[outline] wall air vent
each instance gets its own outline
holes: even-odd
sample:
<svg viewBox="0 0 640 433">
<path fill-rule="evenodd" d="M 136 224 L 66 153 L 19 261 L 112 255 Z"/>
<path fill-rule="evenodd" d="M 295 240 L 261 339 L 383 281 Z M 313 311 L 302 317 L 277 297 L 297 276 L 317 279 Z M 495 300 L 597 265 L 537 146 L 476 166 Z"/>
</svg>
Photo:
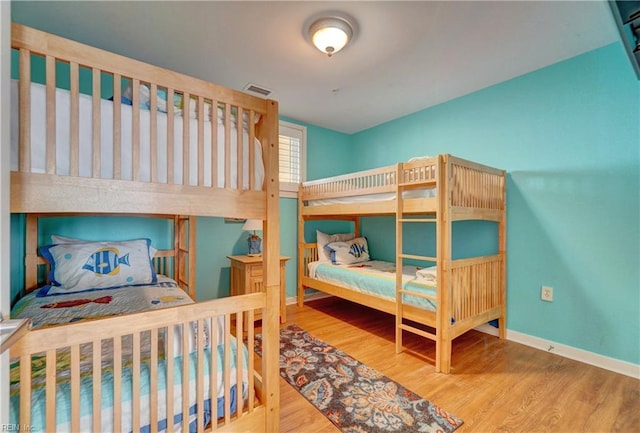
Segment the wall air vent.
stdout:
<svg viewBox="0 0 640 433">
<path fill-rule="evenodd" d="M 250 83 L 248 83 L 243 89 L 243 91 L 259 95 L 260 96 L 265 97 L 271 94 L 272 92 L 271 90 L 267 89 L 264 87 L 256 84 Z"/>
</svg>

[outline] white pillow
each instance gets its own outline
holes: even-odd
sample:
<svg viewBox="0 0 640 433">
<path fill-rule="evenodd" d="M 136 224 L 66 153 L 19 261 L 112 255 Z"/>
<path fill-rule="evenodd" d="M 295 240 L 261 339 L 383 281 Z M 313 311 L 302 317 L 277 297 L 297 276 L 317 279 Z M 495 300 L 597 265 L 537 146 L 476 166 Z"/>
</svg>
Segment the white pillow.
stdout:
<svg viewBox="0 0 640 433">
<path fill-rule="evenodd" d="M 319 261 L 331 261 L 330 253 L 325 249 L 326 245 L 333 242 L 338 242 L 351 240 L 355 238 L 355 233 L 330 234 L 326 234 L 316 229 L 318 255 Z"/>
<path fill-rule="evenodd" d="M 68 237 L 57 235 L 51 235 L 51 240 L 52 244 L 62 244 L 81 243 L 92 242 L 90 241 L 84 240 L 76 238 Z M 149 252 L 150 258 L 154 258 L 158 250 L 150 245 L 149 248 Z"/>
<path fill-rule="evenodd" d="M 46 294 L 51 295 L 92 290 L 151 284 L 156 284 L 157 276 L 151 264 L 149 247 L 150 239 L 136 239 L 131 241 L 113 242 L 86 242 L 57 244 L 45 246 L 40 249 L 41 254 L 49 263 L 51 267 L 49 277 L 51 285 Z"/>
<path fill-rule="evenodd" d="M 334 242 L 327 244 L 324 249 L 329 252 L 331 261 L 334 264 L 341 264 L 343 265 L 364 262 L 370 260 L 370 256 L 367 241 L 365 237 L 360 237 L 348 241 Z"/>
</svg>

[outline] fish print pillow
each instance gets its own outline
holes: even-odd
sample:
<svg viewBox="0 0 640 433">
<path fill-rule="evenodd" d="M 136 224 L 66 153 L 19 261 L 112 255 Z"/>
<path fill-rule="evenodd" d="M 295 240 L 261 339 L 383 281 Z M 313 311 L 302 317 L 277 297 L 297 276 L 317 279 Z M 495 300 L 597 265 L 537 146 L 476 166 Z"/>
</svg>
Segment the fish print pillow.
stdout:
<svg viewBox="0 0 640 433">
<path fill-rule="evenodd" d="M 109 241 L 101 242 L 86 242 L 55 244 L 42 247 L 39 252 L 50 263 L 50 272 L 49 277 L 51 286 L 45 295 L 63 294 L 74 292 L 141 285 L 156 284 L 157 277 L 151 262 L 150 249 L 150 239 L 137 239 L 127 241 L 113 242 Z"/>
<path fill-rule="evenodd" d="M 366 237 L 359 237 L 348 241 L 334 242 L 327 244 L 324 248 L 330 255 L 331 262 L 334 264 L 343 264 L 343 265 L 369 261 L 370 256 Z"/>
</svg>

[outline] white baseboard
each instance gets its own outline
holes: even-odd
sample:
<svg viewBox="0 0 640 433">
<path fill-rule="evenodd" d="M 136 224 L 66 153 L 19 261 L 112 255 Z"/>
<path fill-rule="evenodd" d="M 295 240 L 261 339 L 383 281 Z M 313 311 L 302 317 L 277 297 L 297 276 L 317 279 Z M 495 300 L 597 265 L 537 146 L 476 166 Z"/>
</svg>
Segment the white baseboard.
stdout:
<svg viewBox="0 0 640 433">
<path fill-rule="evenodd" d="M 547 351 L 561 356 L 601 368 L 631 377 L 636 379 L 640 379 L 640 365 L 635 364 L 576 348 L 515 331 L 507 329 L 506 338 L 508 340 L 541 350 Z M 492 335 L 499 336 L 499 329 L 488 324 L 484 324 L 474 329 Z M 321 292 L 316 292 L 304 297 L 306 301 L 325 298 L 332 296 Z M 297 301 L 297 297 L 288 297 L 286 300 L 287 305 L 295 304 Z"/>
<path fill-rule="evenodd" d="M 625 375 L 636 379 L 640 379 L 640 365 L 612 358 L 584 350 L 551 341 L 543 339 L 507 329 L 507 340 L 516 342 L 542 350 L 557 354 L 561 356 Z"/>
<path fill-rule="evenodd" d="M 640 365 L 635 364 L 620 360 L 562 344 L 507 329 L 506 338 L 508 340 L 541 350 L 556 354 L 561 356 L 611 371 L 631 377 L 636 379 L 640 379 Z M 482 325 L 474 329 L 493 335 L 498 336 L 498 329 L 489 325 Z"/>
</svg>

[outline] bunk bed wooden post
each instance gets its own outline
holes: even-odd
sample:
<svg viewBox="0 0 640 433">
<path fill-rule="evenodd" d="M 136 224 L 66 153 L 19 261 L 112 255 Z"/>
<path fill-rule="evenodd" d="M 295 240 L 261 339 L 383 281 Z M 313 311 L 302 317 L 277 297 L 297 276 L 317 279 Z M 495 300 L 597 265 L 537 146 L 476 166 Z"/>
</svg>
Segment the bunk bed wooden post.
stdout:
<svg viewBox="0 0 640 433">
<path fill-rule="evenodd" d="M 178 215 L 174 217 L 174 232 L 175 242 L 174 240 L 175 255 L 177 262 L 176 268 L 178 272 L 175 278 L 181 285 L 189 296 L 195 300 L 196 296 L 196 216 L 186 216 Z"/>
<path fill-rule="evenodd" d="M 266 412 L 264 432 L 275 432 L 279 431 L 280 394 L 279 389 L 279 342 L 280 279 L 279 182 L 279 145 L 278 114 L 278 102 L 271 100 L 267 100 L 267 110 L 264 121 L 271 126 L 267 131 L 263 131 L 262 138 L 265 169 L 269 176 L 265 178 L 266 200 L 266 222 L 264 232 L 264 246 L 263 250 L 265 275 L 266 306 L 263 311 L 262 320 L 263 345 L 262 352 L 263 389 L 266 396 Z"/>
<path fill-rule="evenodd" d="M 38 242 L 38 214 L 26 214 L 25 253 L 25 291 L 31 291 L 37 287 L 37 282 L 38 274 L 37 270 L 39 261 L 37 248 Z"/>
<path fill-rule="evenodd" d="M 302 281 L 306 271 L 306 265 L 305 254 L 306 249 L 304 233 L 305 221 L 303 214 L 304 201 L 302 200 L 303 196 L 303 184 L 300 183 L 298 191 L 298 254 L 297 285 L 297 303 L 298 307 L 303 307 L 305 290 Z"/>
<path fill-rule="evenodd" d="M 402 256 L 403 252 L 403 193 L 401 185 L 404 180 L 402 176 L 401 164 L 396 164 L 396 198 L 395 221 L 395 235 L 396 243 L 395 247 L 396 263 L 395 283 L 396 285 L 396 304 L 395 321 L 396 331 L 395 335 L 396 349 L 396 353 L 401 353 L 403 344 L 403 332 L 402 325 L 404 324 L 403 313 L 402 272 L 398 271 L 402 269 L 404 264 L 404 260 Z"/>
<path fill-rule="evenodd" d="M 436 320 L 438 324 L 436 348 L 436 372 L 449 373 L 451 364 L 451 347 L 450 322 L 452 315 L 450 299 L 451 293 L 451 268 L 452 250 L 451 246 L 452 236 L 452 223 L 450 215 L 450 205 L 451 185 L 449 177 L 451 169 L 449 155 L 439 155 L 438 160 L 438 185 L 437 220 L 438 266 L 437 305 Z"/>
<path fill-rule="evenodd" d="M 354 232 L 356 237 L 360 237 L 361 218 L 359 217 L 355 217 L 353 218 L 354 228 Z"/>
<path fill-rule="evenodd" d="M 506 189 L 506 173 L 502 178 L 501 192 L 502 204 L 501 220 L 498 227 L 500 263 L 500 295 L 501 315 L 498 320 L 499 332 L 499 336 L 502 340 L 506 338 L 507 296 L 506 283 L 507 285 L 507 268 L 506 239 L 507 233 L 506 229 L 507 219 L 506 204 L 507 206 Z"/>
</svg>

